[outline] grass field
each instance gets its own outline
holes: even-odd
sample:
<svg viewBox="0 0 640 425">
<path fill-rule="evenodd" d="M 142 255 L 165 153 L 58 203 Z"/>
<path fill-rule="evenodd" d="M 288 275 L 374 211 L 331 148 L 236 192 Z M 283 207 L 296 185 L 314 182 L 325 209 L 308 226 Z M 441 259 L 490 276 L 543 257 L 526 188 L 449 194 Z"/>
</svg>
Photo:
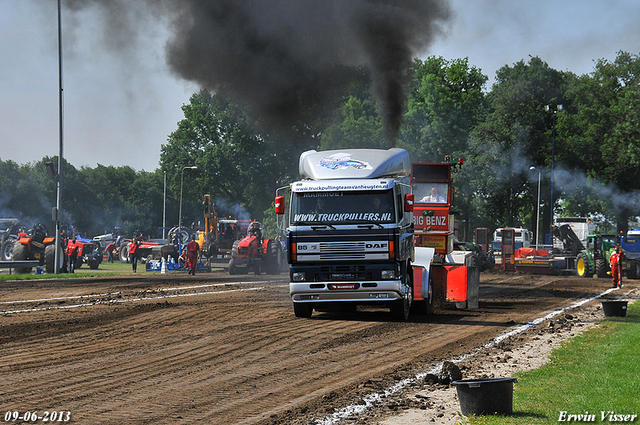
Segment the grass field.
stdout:
<svg viewBox="0 0 640 425">
<path fill-rule="evenodd" d="M 490 416 L 470 417 L 460 423 L 481 424 L 545 424 L 569 422 L 584 423 L 640 423 L 640 360 L 640 304 L 629 304 L 626 317 L 609 317 L 587 332 L 564 343 L 562 347 L 553 352 L 549 363 L 542 368 L 515 375 L 519 380 L 514 386 L 513 416 Z"/>
<path fill-rule="evenodd" d="M 3 269 L 0 275 L 0 281 L 5 280 L 19 280 L 42 279 L 56 277 L 73 278 L 110 275 L 119 275 L 133 273 L 131 264 L 117 262 L 108 263 L 104 260 L 96 270 L 91 270 L 86 264 L 72 274 L 68 273 L 63 273 L 58 275 L 46 274 L 36 274 L 36 269 L 34 268 L 31 273 L 25 274 L 16 274 L 14 270 L 10 275 L 8 269 Z M 138 262 L 138 272 L 145 272 L 145 265 Z"/>
</svg>

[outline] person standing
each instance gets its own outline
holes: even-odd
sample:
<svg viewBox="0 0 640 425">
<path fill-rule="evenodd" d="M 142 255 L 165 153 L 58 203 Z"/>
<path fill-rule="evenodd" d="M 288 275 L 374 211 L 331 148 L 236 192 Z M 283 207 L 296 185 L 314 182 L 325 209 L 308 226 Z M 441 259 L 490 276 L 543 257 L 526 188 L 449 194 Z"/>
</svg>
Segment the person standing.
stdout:
<svg viewBox="0 0 640 425">
<path fill-rule="evenodd" d="M 195 235 L 192 235 L 190 242 L 186 246 L 188 264 L 189 264 L 189 275 L 195 275 L 197 264 L 198 253 L 200 248 L 198 244 L 195 240 Z"/>
<path fill-rule="evenodd" d="M 106 250 L 107 254 L 107 262 L 109 263 L 113 263 L 114 261 L 113 255 L 114 255 L 115 248 L 115 244 L 116 243 L 112 242 L 108 244 L 105 250 Z"/>
<path fill-rule="evenodd" d="M 622 262 L 625 254 L 621 250 L 620 245 L 616 245 L 615 250 L 610 257 L 610 263 L 613 282 L 613 287 L 622 288 Z"/>
<path fill-rule="evenodd" d="M 129 257 L 132 265 L 132 269 L 134 273 L 138 270 L 137 269 L 138 253 L 137 253 L 139 245 L 139 241 L 138 239 L 134 239 L 129 246 Z"/>
<path fill-rule="evenodd" d="M 68 243 L 67 248 L 67 252 L 69 264 L 68 271 L 69 269 L 69 273 L 74 273 L 78 252 L 78 247 L 76 244 L 76 240 L 74 237 L 73 240 Z"/>
</svg>

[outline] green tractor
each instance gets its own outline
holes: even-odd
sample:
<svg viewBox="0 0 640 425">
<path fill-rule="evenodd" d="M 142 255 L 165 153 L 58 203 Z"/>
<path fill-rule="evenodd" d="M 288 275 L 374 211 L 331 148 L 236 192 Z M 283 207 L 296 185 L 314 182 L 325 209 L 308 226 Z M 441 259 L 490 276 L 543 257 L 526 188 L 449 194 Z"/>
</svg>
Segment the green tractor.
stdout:
<svg viewBox="0 0 640 425">
<path fill-rule="evenodd" d="M 595 274 L 599 278 L 605 278 L 610 272 L 609 258 L 619 241 L 617 235 L 588 235 L 586 249 L 581 250 L 577 255 L 575 263 L 577 275 L 581 277 L 591 277 Z M 623 271 L 629 268 L 629 264 L 623 260 Z"/>
</svg>

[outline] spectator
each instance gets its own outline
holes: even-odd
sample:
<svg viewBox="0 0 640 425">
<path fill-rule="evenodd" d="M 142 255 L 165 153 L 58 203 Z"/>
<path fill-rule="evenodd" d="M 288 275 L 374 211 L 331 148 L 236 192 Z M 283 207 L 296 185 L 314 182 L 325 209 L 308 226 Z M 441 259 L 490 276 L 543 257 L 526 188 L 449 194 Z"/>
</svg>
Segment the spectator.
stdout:
<svg viewBox="0 0 640 425">
<path fill-rule="evenodd" d="M 137 267 L 138 255 L 137 251 L 139 247 L 139 243 L 140 243 L 138 239 L 135 239 L 130 243 L 129 248 L 129 257 L 132 265 L 132 269 L 134 273 L 137 271 Z"/>
<path fill-rule="evenodd" d="M 76 244 L 76 240 L 74 237 L 73 240 L 68 243 L 67 248 L 67 252 L 69 265 L 68 270 L 69 268 L 69 273 L 74 273 L 75 267 L 77 261 L 78 251 L 78 247 Z"/>
<path fill-rule="evenodd" d="M 112 242 L 108 244 L 105 250 L 106 250 L 107 254 L 107 262 L 109 263 L 113 263 L 114 261 L 113 255 L 114 255 L 115 248 L 115 244 L 116 243 Z"/>
<path fill-rule="evenodd" d="M 619 243 L 615 248 L 615 251 L 611 254 L 610 259 L 610 263 L 613 281 L 613 287 L 622 288 L 621 280 L 622 282 L 622 265 L 624 254 L 621 250 Z"/>
<path fill-rule="evenodd" d="M 195 240 L 195 235 L 192 235 L 190 242 L 186 246 L 188 264 L 189 264 L 189 275 L 195 275 L 197 264 L 198 253 L 200 248 L 198 244 Z"/>
</svg>

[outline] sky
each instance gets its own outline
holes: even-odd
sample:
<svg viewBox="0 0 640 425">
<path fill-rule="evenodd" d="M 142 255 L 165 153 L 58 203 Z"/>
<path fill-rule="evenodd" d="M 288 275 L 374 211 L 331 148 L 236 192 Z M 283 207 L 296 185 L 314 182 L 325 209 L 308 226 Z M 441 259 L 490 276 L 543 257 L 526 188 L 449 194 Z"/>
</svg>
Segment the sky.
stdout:
<svg viewBox="0 0 640 425">
<path fill-rule="evenodd" d="M 63 157 L 75 167 L 129 166 L 137 170 L 153 171 L 159 167 L 160 149 L 183 116 L 182 107 L 200 87 L 173 74 L 166 62 L 165 46 L 169 36 L 169 26 L 149 17 L 137 16 L 144 24 L 131 40 L 110 20 L 90 8 L 72 12 L 62 8 L 64 113 Z M 451 0 L 451 17 L 433 44 L 414 56 L 423 58 L 434 55 L 450 59 L 469 57 L 469 64 L 478 68 L 489 77 L 488 90 L 499 68 L 536 55 L 556 70 L 585 74 L 592 72 L 597 59 L 614 60 L 619 50 L 640 54 L 640 3 L 636 0 L 554 0 L 477 0 L 473 1 Z M 57 20 L 56 2 L 52 0 L 1 0 L 0 9 L 0 160 L 23 164 L 41 160 L 45 156 L 56 156 L 59 152 L 59 122 Z"/>
</svg>

